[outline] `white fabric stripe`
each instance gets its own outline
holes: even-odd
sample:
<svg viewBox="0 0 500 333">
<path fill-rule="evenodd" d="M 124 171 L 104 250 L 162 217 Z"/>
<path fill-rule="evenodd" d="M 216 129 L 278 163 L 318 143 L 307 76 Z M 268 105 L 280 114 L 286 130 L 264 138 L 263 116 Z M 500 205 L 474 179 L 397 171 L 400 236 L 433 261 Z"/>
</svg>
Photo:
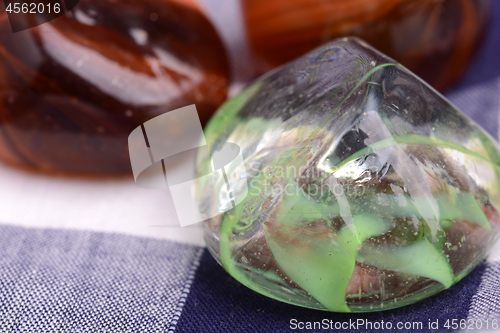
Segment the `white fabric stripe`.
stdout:
<svg viewBox="0 0 500 333">
<path fill-rule="evenodd" d="M 482 321 L 495 319 L 499 320 L 498 324 L 500 327 L 500 262 L 496 262 L 492 263 L 489 263 L 483 275 L 483 278 L 477 292 L 473 297 L 471 303 L 467 319 L 476 320 L 482 320 Z"/>
<path fill-rule="evenodd" d="M 119 179 L 82 179 L 63 177 L 53 177 L 22 171 L 0 163 L 0 222 L 9 224 L 27 227 L 72 229 L 107 232 L 113 232 L 159 239 L 165 239 L 204 247 L 202 232 L 198 225 L 181 228 L 178 223 L 172 200 L 168 191 L 162 190 L 148 190 L 136 186 L 132 176 Z M 177 167 L 185 167 L 183 163 Z"/>
<path fill-rule="evenodd" d="M 191 267 L 189 275 L 180 298 L 177 306 L 175 310 L 173 318 L 171 322 L 168 333 L 174 333 L 177 323 L 180 318 L 183 309 L 193 281 L 194 281 L 195 275 L 200 263 L 201 257 L 204 250 L 200 249 L 196 255 Z"/>
</svg>

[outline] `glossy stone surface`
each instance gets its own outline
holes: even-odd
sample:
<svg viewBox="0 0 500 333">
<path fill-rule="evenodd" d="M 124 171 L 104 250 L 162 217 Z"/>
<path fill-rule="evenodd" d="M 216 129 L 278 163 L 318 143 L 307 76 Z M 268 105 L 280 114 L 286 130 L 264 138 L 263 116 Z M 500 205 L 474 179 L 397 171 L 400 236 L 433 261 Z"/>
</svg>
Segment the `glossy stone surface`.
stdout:
<svg viewBox="0 0 500 333">
<path fill-rule="evenodd" d="M 230 187 L 240 189 L 232 193 L 235 198 L 247 185 L 249 193 L 244 202 L 224 214 L 209 220 L 204 224 L 206 241 L 212 254 L 234 278 L 255 291 L 278 300 L 310 308 L 340 312 L 359 312 L 385 310 L 410 304 L 450 287 L 473 269 L 485 256 L 499 234 L 500 184 L 500 152 L 494 140 L 437 92 L 405 68 L 357 39 L 343 39 L 325 45 L 255 82 L 220 108 L 205 130 L 207 141 L 214 142 L 214 152 L 226 142 L 236 143 L 242 150 L 246 172 L 227 171 Z M 228 204 L 220 199 L 227 186 L 224 179 L 213 177 L 197 184 L 196 191 L 201 211 L 206 213 Z M 207 174 L 210 167 L 210 157 L 207 152 L 198 154 L 199 175 Z"/>
<path fill-rule="evenodd" d="M 40 171 L 60 173 L 111 174 L 130 172 L 130 162 L 127 145 L 127 138 L 131 131 L 144 122 L 165 112 L 195 103 L 201 117 L 207 120 L 215 109 L 225 100 L 229 83 L 229 66 L 224 48 L 215 30 L 193 1 L 183 0 L 120 0 L 81 0 L 76 8 L 64 16 L 34 28 L 13 34 L 4 11 L 0 16 L 0 116 L 0 158 L 8 163 Z"/>
<path fill-rule="evenodd" d="M 451 86 L 461 75 L 470 61 L 486 30 L 490 11 L 490 0 L 292 0 L 288 1 L 274 0 L 241 0 L 249 41 L 263 73 L 268 70 L 298 57 L 318 46 L 336 38 L 347 36 L 358 36 L 377 49 L 401 63 L 441 92 Z"/>
</svg>

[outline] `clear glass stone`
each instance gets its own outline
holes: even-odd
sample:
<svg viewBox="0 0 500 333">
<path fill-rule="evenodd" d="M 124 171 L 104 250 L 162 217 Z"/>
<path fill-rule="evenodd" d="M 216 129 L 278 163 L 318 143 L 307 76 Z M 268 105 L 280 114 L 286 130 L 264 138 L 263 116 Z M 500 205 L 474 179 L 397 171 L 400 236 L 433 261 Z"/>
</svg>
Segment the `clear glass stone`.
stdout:
<svg viewBox="0 0 500 333">
<path fill-rule="evenodd" d="M 345 38 L 325 45 L 259 79 L 220 108 L 206 128 L 205 134 L 214 152 L 226 142 L 238 144 L 242 152 L 246 170 L 227 178 L 232 188 L 248 189 L 247 198 L 233 209 L 205 222 L 205 238 L 212 254 L 234 278 L 255 291 L 281 301 L 311 308 L 341 312 L 361 312 L 383 310 L 403 306 L 425 298 L 453 285 L 473 269 L 485 256 L 497 237 L 500 228 L 499 149 L 490 136 L 431 87 L 403 67 L 358 39 Z M 202 212 L 212 211 L 221 205 L 218 195 L 228 187 L 224 179 L 214 176 L 197 184 L 196 193 Z M 199 174 L 209 174 L 210 155 L 201 152 L 198 156 Z"/>
</svg>

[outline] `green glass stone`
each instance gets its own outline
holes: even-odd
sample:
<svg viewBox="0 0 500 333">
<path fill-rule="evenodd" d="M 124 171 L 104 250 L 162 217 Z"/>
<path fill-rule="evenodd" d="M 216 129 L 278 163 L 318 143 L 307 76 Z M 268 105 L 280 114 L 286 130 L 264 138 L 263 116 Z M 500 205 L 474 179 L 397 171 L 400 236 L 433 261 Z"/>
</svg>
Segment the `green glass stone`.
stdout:
<svg viewBox="0 0 500 333">
<path fill-rule="evenodd" d="M 226 204 L 228 183 L 235 192 L 249 190 L 245 200 L 227 212 L 204 222 L 206 242 L 212 254 L 234 278 L 255 291 L 281 301 L 310 308 L 340 312 L 362 312 L 383 310 L 403 306 L 430 296 L 453 285 L 467 274 L 484 258 L 499 234 L 500 184 L 500 154 L 497 145 L 489 135 L 436 91 L 399 64 L 357 39 L 345 38 L 325 45 L 259 79 L 220 108 L 206 128 L 205 135 L 215 152 L 227 141 L 239 145 L 245 164 L 245 169 L 227 170 L 227 180 L 215 175 L 196 183 L 196 194 L 202 213 L 210 214 Z M 198 154 L 199 175 L 210 174 L 211 157 L 206 151 Z"/>
</svg>

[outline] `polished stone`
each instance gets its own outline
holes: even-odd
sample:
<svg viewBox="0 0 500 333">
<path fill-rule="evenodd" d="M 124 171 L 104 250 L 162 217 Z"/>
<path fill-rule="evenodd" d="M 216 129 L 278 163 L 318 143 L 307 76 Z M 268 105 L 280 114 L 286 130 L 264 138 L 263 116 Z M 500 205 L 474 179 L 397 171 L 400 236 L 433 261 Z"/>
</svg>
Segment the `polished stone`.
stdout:
<svg viewBox="0 0 500 333">
<path fill-rule="evenodd" d="M 306 307 L 339 312 L 360 312 L 384 310 L 410 304 L 448 288 L 469 273 L 485 256 L 499 234 L 500 184 L 500 150 L 489 135 L 437 92 L 405 68 L 359 40 L 345 38 L 325 45 L 258 80 L 220 108 L 206 129 L 205 135 L 215 151 L 227 141 L 240 146 L 247 171 L 226 170 L 233 197 L 248 189 L 247 198 L 233 209 L 205 222 L 205 238 L 212 254 L 234 278 L 257 292 L 282 301 Z M 223 178 L 217 176 L 198 182 L 196 192 L 201 211 L 207 213 L 228 204 L 225 193 L 228 186 Z M 203 152 L 198 155 L 199 174 L 207 174 L 211 163 L 209 153 Z"/>
<path fill-rule="evenodd" d="M 490 0 L 445 0 L 441 1 L 427 0 L 308 0 L 242 0 L 242 8 L 250 44 L 257 60 L 257 65 L 263 72 L 294 59 L 330 40 L 346 36 L 356 36 L 366 41 L 371 45 L 404 65 L 438 90 L 443 91 L 457 81 L 473 57 L 487 29 L 490 13 Z"/>
<path fill-rule="evenodd" d="M 43 172 L 76 174 L 123 174 L 131 171 L 127 140 L 131 131 L 146 121 L 166 112 L 195 103 L 202 120 L 207 120 L 213 112 L 226 98 L 229 81 L 229 64 L 221 41 L 212 25 L 193 1 L 168 0 L 164 1 L 149 0 L 143 1 L 81 0 L 75 8 L 67 14 L 47 23 L 13 34 L 5 13 L 0 15 L 0 114 L 0 158 L 11 164 Z"/>
</svg>

